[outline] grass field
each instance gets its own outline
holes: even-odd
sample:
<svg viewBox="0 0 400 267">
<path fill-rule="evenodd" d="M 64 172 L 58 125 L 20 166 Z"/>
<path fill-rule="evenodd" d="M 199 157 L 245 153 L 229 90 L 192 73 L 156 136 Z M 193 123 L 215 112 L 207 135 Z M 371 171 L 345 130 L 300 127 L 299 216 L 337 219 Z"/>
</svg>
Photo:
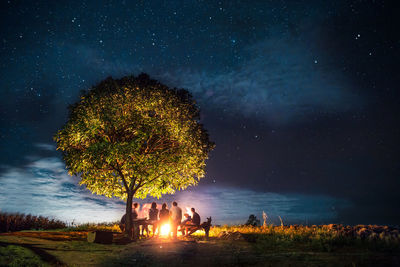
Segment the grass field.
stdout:
<svg viewBox="0 0 400 267">
<path fill-rule="evenodd" d="M 348 228 L 337 226 L 316 226 L 312 227 L 298 226 L 273 226 L 263 227 L 229 226 L 212 227 L 209 240 L 205 240 L 204 233 L 200 232 L 190 238 L 181 237 L 175 240 L 152 238 L 144 238 L 139 241 L 126 244 L 115 243 L 108 245 L 90 243 L 86 241 L 87 231 L 97 229 L 95 225 L 86 225 L 78 228 L 47 231 L 25 231 L 0 234 L 0 266 L 320 266 L 400 266 L 400 259 L 399 238 L 395 229 L 376 230 L 380 235 L 372 235 L 374 227 L 363 226 Z M 109 225 L 101 225 L 99 229 L 118 230 L 117 226 Z M 371 233 L 367 236 L 361 234 L 367 230 Z"/>
</svg>

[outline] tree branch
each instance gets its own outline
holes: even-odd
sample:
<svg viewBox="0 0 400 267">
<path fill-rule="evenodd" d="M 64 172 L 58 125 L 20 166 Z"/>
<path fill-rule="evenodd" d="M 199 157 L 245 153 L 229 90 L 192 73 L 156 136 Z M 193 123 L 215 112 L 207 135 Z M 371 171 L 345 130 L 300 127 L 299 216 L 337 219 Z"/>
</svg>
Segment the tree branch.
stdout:
<svg viewBox="0 0 400 267">
<path fill-rule="evenodd" d="M 126 180 L 125 177 L 120 169 L 115 167 L 110 163 L 109 164 L 116 172 L 117 170 L 117 172 L 121 178 L 121 180 L 122 180 L 127 193 L 131 192 L 130 191 Z"/>
</svg>

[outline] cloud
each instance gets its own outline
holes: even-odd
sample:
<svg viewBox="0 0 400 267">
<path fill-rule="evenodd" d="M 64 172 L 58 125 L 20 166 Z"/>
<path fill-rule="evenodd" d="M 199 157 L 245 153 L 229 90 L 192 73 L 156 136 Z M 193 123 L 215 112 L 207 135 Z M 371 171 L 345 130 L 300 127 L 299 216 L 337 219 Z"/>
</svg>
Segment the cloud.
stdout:
<svg viewBox="0 0 400 267">
<path fill-rule="evenodd" d="M 55 217 L 70 222 L 74 221 L 79 223 L 88 222 L 114 221 L 119 219 L 124 207 L 118 200 L 105 198 L 100 196 L 90 194 L 90 192 L 79 186 L 77 178 L 72 177 L 67 174 L 65 167 L 61 160 L 55 157 L 50 157 L 46 158 L 39 158 L 22 168 L 10 168 L 0 175 L 0 203 L 1 211 L 6 212 L 17 212 L 34 214 Z"/>
<path fill-rule="evenodd" d="M 0 177 L 0 206 L 2 212 L 17 212 L 54 217 L 69 222 L 83 223 L 90 222 L 116 221 L 120 219 L 125 209 L 124 203 L 117 199 L 111 199 L 101 196 L 93 195 L 89 191 L 78 185 L 78 178 L 69 176 L 66 171 L 63 162 L 55 157 L 35 158 L 31 163 L 22 168 L 8 168 Z M 308 222 L 333 221 L 337 216 L 336 210 L 350 204 L 346 201 L 326 196 L 313 196 L 267 193 L 235 188 L 196 187 L 185 191 L 178 192 L 174 195 L 168 195 L 159 200 L 151 198 L 139 202 L 143 204 L 154 201 L 161 203 L 165 202 L 169 204 L 176 199 L 181 207 L 195 207 L 204 218 L 212 215 L 214 223 L 218 224 L 233 223 L 243 223 L 251 213 L 260 216 L 263 210 L 269 214 L 271 222 L 278 223 L 278 214 L 288 222 Z"/>
<path fill-rule="evenodd" d="M 55 151 L 56 149 L 55 145 L 48 144 L 44 143 L 37 143 L 33 145 L 36 146 L 34 147 L 41 149 L 41 150 L 50 151 Z"/>
</svg>

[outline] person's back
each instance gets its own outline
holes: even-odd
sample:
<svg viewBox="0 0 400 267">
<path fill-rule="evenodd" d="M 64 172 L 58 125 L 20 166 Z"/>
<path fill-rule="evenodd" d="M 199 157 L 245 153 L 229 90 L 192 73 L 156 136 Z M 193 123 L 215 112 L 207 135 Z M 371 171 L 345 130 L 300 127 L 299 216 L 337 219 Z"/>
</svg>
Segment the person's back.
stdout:
<svg viewBox="0 0 400 267">
<path fill-rule="evenodd" d="M 201 221 L 200 215 L 195 211 L 195 208 L 191 208 L 192 216 L 192 223 L 195 225 L 200 225 Z"/>
<path fill-rule="evenodd" d="M 169 221 L 169 215 L 170 211 L 166 208 L 166 204 L 164 202 L 165 206 L 164 204 L 163 206 L 159 213 L 159 218 L 162 223 L 165 223 Z"/>
<path fill-rule="evenodd" d="M 158 209 L 156 208 L 151 208 L 149 211 L 149 220 L 156 221 L 158 220 Z"/>
<path fill-rule="evenodd" d="M 125 230 L 126 216 L 126 212 L 122 217 L 120 221 L 120 222 L 119 226 L 122 232 L 126 231 Z"/>
<path fill-rule="evenodd" d="M 170 210 L 171 218 L 174 222 L 181 222 L 182 218 L 182 211 L 180 207 L 176 206 L 172 206 Z"/>
<path fill-rule="evenodd" d="M 120 224 L 124 224 L 125 226 L 126 218 L 126 212 L 122 217 L 120 221 Z"/>
<path fill-rule="evenodd" d="M 133 205 L 132 214 L 132 220 L 133 220 L 137 219 L 138 215 L 138 211 L 139 205 L 138 203 L 134 203 Z"/>
<path fill-rule="evenodd" d="M 196 225 L 200 225 L 201 221 L 200 215 L 196 212 L 193 212 L 192 221 L 192 223 Z"/>
<path fill-rule="evenodd" d="M 158 215 L 159 211 L 158 211 L 156 202 L 154 202 L 151 204 L 151 208 L 149 211 L 148 215 L 149 221 L 147 221 L 147 225 L 143 228 L 146 230 L 147 234 L 147 237 L 149 234 L 149 230 L 148 225 L 151 225 L 152 227 L 153 236 L 154 236 L 158 228 Z"/>
<path fill-rule="evenodd" d="M 182 220 L 182 211 L 180 207 L 178 207 L 176 202 L 173 202 L 173 204 L 170 210 L 171 219 L 172 225 L 172 230 L 174 238 L 178 237 L 177 236 L 177 229 L 180 224 Z"/>
</svg>

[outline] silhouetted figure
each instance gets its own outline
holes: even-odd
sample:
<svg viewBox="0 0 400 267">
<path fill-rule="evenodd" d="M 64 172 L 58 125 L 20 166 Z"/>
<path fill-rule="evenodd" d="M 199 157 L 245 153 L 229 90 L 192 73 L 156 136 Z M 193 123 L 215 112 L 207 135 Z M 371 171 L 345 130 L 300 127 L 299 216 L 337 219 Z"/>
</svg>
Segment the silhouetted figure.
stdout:
<svg viewBox="0 0 400 267">
<path fill-rule="evenodd" d="M 153 237 L 155 234 L 156 230 L 158 227 L 158 217 L 159 211 L 158 211 L 156 202 L 153 202 L 149 211 L 149 218 L 148 225 L 152 225 L 153 233 Z M 146 225 L 146 230 L 148 236 L 148 229 Z"/>
<path fill-rule="evenodd" d="M 132 221 L 131 225 L 133 228 L 133 220 L 137 219 L 138 215 L 137 209 L 139 205 L 138 203 L 134 203 L 133 205 L 132 212 Z M 126 218 L 126 212 L 122 217 L 119 225 L 122 232 L 124 232 L 125 228 Z"/>
<path fill-rule="evenodd" d="M 184 219 L 181 223 L 181 227 L 180 227 L 182 234 L 182 235 L 186 235 L 187 233 L 187 229 L 186 225 L 187 226 L 193 225 L 191 216 L 187 213 L 184 214 Z"/>
<path fill-rule="evenodd" d="M 195 208 L 191 208 L 192 216 L 192 223 L 197 226 L 200 225 L 201 221 L 200 215 L 195 211 Z"/>
<path fill-rule="evenodd" d="M 166 203 L 163 203 L 162 208 L 159 213 L 159 221 L 160 219 L 159 223 L 162 224 L 168 223 L 170 218 L 170 211 L 169 211 Z"/>
<path fill-rule="evenodd" d="M 185 213 L 184 216 L 184 220 L 180 223 L 183 225 L 190 223 L 192 220 L 191 216 L 189 214 Z"/>
<path fill-rule="evenodd" d="M 177 202 L 174 201 L 170 210 L 171 225 L 172 229 L 173 237 L 176 238 L 177 236 L 177 229 L 180 224 L 181 224 L 182 216 L 182 211 L 180 207 L 179 208 Z"/>
<path fill-rule="evenodd" d="M 195 208 L 191 208 L 192 216 L 192 218 L 189 222 L 185 224 L 184 229 L 182 229 L 183 234 L 184 233 L 186 229 L 186 235 L 189 235 L 193 233 L 198 230 L 199 226 L 200 226 L 201 220 L 200 216 L 195 210 Z"/>
</svg>

